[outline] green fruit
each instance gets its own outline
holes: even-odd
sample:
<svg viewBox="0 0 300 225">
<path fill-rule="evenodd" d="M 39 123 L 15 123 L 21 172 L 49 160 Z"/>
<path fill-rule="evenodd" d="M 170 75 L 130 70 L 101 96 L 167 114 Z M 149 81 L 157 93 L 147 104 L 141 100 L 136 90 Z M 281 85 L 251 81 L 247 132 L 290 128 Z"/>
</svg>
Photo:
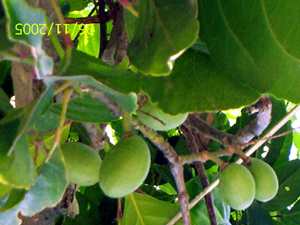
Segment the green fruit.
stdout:
<svg viewBox="0 0 300 225">
<path fill-rule="evenodd" d="M 153 129 L 153 130 L 162 131 L 166 131 L 177 127 L 183 123 L 187 117 L 188 114 L 186 113 L 174 115 L 168 114 L 164 112 L 154 104 L 149 102 L 144 106 L 137 112 L 137 116 L 140 121 L 147 126 Z"/>
<path fill-rule="evenodd" d="M 150 168 L 151 158 L 149 149 L 145 141 L 140 137 L 135 135 L 120 141 L 117 145 L 113 147 L 111 151 L 107 153 L 106 157 L 104 158 L 100 173 L 100 177 L 99 182 L 101 188 L 106 195 L 113 198 L 118 198 L 123 197 L 135 191 L 145 180 Z"/>
<path fill-rule="evenodd" d="M 81 186 L 89 186 L 93 185 L 98 182 L 99 178 L 99 173 L 102 162 L 98 153 L 88 146 L 84 144 L 80 143 L 67 143 L 62 146 L 62 151 L 64 156 L 68 178 L 71 183 L 77 184 Z"/>
<path fill-rule="evenodd" d="M 256 158 L 252 158 L 250 166 L 248 168 L 252 174 L 255 180 L 256 186 L 256 192 L 255 199 L 256 199 L 262 202 L 266 202 L 272 199 L 276 196 L 279 187 L 277 175 L 271 166 L 262 160 Z"/>
<path fill-rule="evenodd" d="M 255 195 L 255 183 L 254 179 L 252 175 L 248 169 L 242 165 L 234 164 L 227 166 L 220 176 L 220 193 L 224 201 L 234 209 L 237 210 L 243 210 L 249 207 L 252 203 L 254 199 Z"/>
</svg>

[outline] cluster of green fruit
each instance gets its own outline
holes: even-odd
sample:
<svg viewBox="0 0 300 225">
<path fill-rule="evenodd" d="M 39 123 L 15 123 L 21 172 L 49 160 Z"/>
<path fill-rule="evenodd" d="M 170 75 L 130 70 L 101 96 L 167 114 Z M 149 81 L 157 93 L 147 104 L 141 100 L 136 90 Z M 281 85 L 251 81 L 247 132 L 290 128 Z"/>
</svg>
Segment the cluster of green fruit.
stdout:
<svg viewBox="0 0 300 225">
<path fill-rule="evenodd" d="M 67 170 L 67 174 L 70 182 L 83 186 L 88 186 L 93 185 L 99 182 L 101 188 L 106 195 L 115 198 L 123 197 L 135 191 L 145 180 L 150 168 L 151 158 L 148 146 L 144 139 L 136 135 L 123 139 L 106 154 L 103 162 L 98 154 L 88 146 L 80 143 L 67 143 L 62 146 L 62 150 L 64 155 Z M 149 102 L 137 113 L 137 117 L 142 123 L 155 130 L 165 131 L 176 127 L 183 123 L 188 114 L 171 115 L 164 112 L 153 104 Z"/>
<path fill-rule="evenodd" d="M 276 174 L 272 167 L 266 163 L 262 160 L 256 158 L 252 158 L 250 163 L 247 167 L 245 166 L 234 163 L 227 166 L 220 176 L 220 191 L 224 201 L 234 209 L 239 210 L 243 210 L 249 207 L 255 199 L 262 202 L 266 202 L 269 201 L 275 197 L 278 191 L 278 179 Z"/>
<path fill-rule="evenodd" d="M 98 153 L 86 145 L 79 143 L 67 143 L 62 146 L 62 150 L 65 160 L 68 178 L 70 182 L 83 186 L 88 186 L 93 185 L 99 182 L 101 188 L 106 195 L 115 198 L 122 197 L 135 191 L 144 181 L 149 171 L 151 158 L 149 150 L 147 145 L 141 137 L 135 135 L 121 141 L 107 153 L 103 161 L 101 159 Z"/>
</svg>

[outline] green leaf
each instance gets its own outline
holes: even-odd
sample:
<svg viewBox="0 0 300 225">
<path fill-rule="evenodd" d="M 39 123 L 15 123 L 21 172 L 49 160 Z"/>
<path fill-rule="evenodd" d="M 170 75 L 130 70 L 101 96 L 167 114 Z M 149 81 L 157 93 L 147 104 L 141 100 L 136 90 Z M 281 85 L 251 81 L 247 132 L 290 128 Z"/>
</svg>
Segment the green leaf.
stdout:
<svg viewBox="0 0 300 225">
<path fill-rule="evenodd" d="M 125 198 L 125 204 L 124 215 L 121 221 L 121 225 L 134 225 L 132 224 L 139 225 L 164 225 L 179 211 L 179 206 L 175 204 L 158 200 L 150 196 L 142 194 L 135 193 L 130 195 Z"/>
<path fill-rule="evenodd" d="M 103 93 L 106 97 L 110 98 L 113 102 L 117 103 L 123 110 L 130 112 L 134 112 L 137 108 L 137 97 L 134 93 L 124 94 L 117 91 L 99 82 L 93 78 L 88 76 L 82 75 L 80 76 L 75 76 L 59 77 L 51 76 L 45 78 L 44 80 L 47 84 L 51 86 L 54 82 L 61 81 L 70 81 L 76 86 L 80 85 L 84 85 L 88 86 L 92 88 L 96 91 Z M 78 52 L 78 56 L 86 57 L 87 55 Z M 83 73 L 81 74 L 85 74 L 87 73 Z M 95 57 L 90 57 L 93 58 Z"/>
<path fill-rule="evenodd" d="M 224 203 L 220 196 L 218 187 L 212 193 L 213 201 L 216 217 L 218 224 L 225 224 L 229 223 L 230 215 L 230 207 Z M 206 205 L 204 201 L 200 201 L 191 211 L 191 216 L 193 224 L 209 225 L 211 224 L 209 219 Z M 203 190 L 202 186 L 200 182 L 199 177 L 195 177 L 187 182 L 186 184 L 187 190 L 191 199 L 192 199 Z"/>
<path fill-rule="evenodd" d="M 20 137 L 18 142 L 14 146 L 13 150 L 13 154 L 9 156 L 2 156 L 1 161 L 5 162 L 1 165 L 0 176 L 0 182 L 4 184 L 12 186 L 18 188 L 23 188 L 27 189 L 33 184 L 36 177 L 36 172 L 34 164 L 29 151 L 28 141 L 26 135 Z"/>
<path fill-rule="evenodd" d="M 300 175 L 299 177 L 300 169 L 300 160 L 292 160 L 294 161 L 289 161 L 285 163 L 286 164 L 278 168 L 276 168 L 276 172 L 278 176 L 279 180 L 279 190 L 277 195 L 274 199 L 269 202 L 265 204 L 266 209 L 267 209 L 271 211 L 275 211 L 286 208 L 296 201 L 300 195 Z"/>
<path fill-rule="evenodd" d="M 23 200 L 26 192 L 22 189 L 13 189 L 9 194 L 6 201 L 3 205 L 1 205 L 0 209 L 0 213 L 9 209 L 10 209 L 19 203 Z"/>
<path fill-rule="evenodd" d="M 97 123 L 110 122 L 117 119 L 112 113 L 106 106 L 106 105 L 95 98 L 93 98 L 86 94 L 84 94 L 71 100 L 68 106 L 67 117 L 69 119 L 76 121 L 86 122 Z M 60 114 L 61 110 L 61 104 L 56 104 L 51 107 L 52 111 L 58 114 Z"/>
<path fill-rule="evenodd" d="M 196 0 L 166 0 L 162 1 L 158 0 L 145 0 L 140 2 L 138 9 L 139 16 L 136 22 L 135 34 L 129 46 L 128 53 L 131 63 L 144 73 L 154 75 L 165 75 L 169 74 L 173 66 L 173 62 L 181 53 L 195 42 L 198 36 L 199 25 L 197 21 L 197 17 L 198 5 Z"/>
<path fill-rule="evenodd" d="M 10 102 L 10 100 L 6 94 L 3 90 L 4 89 L 0 88 L 0 112 L 4 112 L 5 113 L 9 112 L 12 108 L 12 107 L 9 102 Z"/>
<path fill-rule="evenodd" d="M 254 202 L 249 209 L 248 208 L 246 212 L 244 215 L 246 220 L 247 220 L 246 224 L 257 225 L 272 225 L 274 224 L 271 217 L 268 213 L 262 206 L 260 203 L 256 202 Z"/>
<path fill-rule="evenodd" d="M 12 144 L 10 148 L 9 153 L 10 155 L 14 150 L 15 146 L 26 133 L 36 125 L 37 119 L 38 118 L 46 112 L 50 106 L 53 96 L 53 87 L 49 86 L 41 95 L 34 105 L 32 106 L 29 105 L 26 110 L 24 114 L 25 114 L 21 124 L 20 125 L 19 131 Z"/>
<path fill-rule="evenodd" d="M 167 77 L 148 77 L 128 71 L 115 68 L 105 65 L 95 58 L 79 53 L 75 53 L 73 57 L 73 61 L 66 74 L 79 75 L 84 74 L 90 75 L 99 81 L 121 92 L 127 93 L 144 91 L 150 96 L 153 102 L 158 102 L 159 106 L 166 112 L 174 114 L 185 112 L 196 111 L 218 110 L 222 109 L 235 108 L 253 103 L 260 95 L 252 89 L 244 86 L 232 80 L 226 78 L 221 70 L 216 69 L 215 65 L 211 62 L 210 57 L 198 51 L 190 50 L 177 60 L 172 74 Z M 81 65 L 85 65 L 83 68 Z"/>
<path fill-rule="evenodd" d="M 293 142 L 297 148 L 298 149 L 300 149 L 300 133 L 298 132 L 294 132 L 293 135 Z"/>
<path fill-rule="evenodd" d="M 290 151 L 293 141 L 293 135 L 294 134 L 290 133 L 280 138 L 275 139 L 270 141 L 267 145 L 269 148 L 269 152 L 265 160 L 270 164 L 275 166 L 273 167 L 277 167 L 285 163 L 289 158 Z M 285 101 L 276 99 L 277 98 L 272 98 L 272 119 L 270 124 L 269 127 L 273 127 L 274 126 L 287 114 L 286 105 Z M 286 125 L 281 128 L 278 132 L 278 134 L 289 131 L 292 129 L 291 124 L 291 122 L 287 122 Z"/>
<path fill-rule="evenodd" d="M 61 4 L 68 4 L 70 8 L 71 11 L 76 10 L 80 10 L 86 7 L 90 1 L 88 0 L 60 0 Z"/>
<path fill-rule="evenodd" d="M 81 51 L 87 54 L 98 58 L 99 54 L 100 44 L 99 39 L 100 41 L 100 29 L 98 24 L 85 24 L 83 29 L 78 39 L 78 41 L 77 50 Z M 90 7 L 83 9 L 83 10 L 70 12 L 67 17 L 74 18 L 83 17 L 87 17 L 92 9 Z M 70 31 L 71 38 L 74 40 L 78 33 L 80 32 L 81 28 L 81 24 L 69 24 L 68 29 Z M 81 4 L 87 4 L 85 1 L 85 3 L 81 0 Z M 71 7 L 72 7 L 74 1 L 70 1 L 72 2 Z"/>
<path fill-rule="evenodd" d="M 17 225 L 22 224 L 17 214 L 21 213 L 25 216 L 32 216 L 47 207 L 53 207 L 62 199 L 63 195 L 68 183 L 66 179 L 64 164 L 62 155 L 60 149 L 57 149 L 51 159 L 41 168 L 41 172 L 32 188 L 26 193 L 23 200 L 19 204 L 12 208 L 4 212 L 0 213 L 0 224 L 11 225 Z"/>
<path fill-rule="evenodd" d="M 299 45 L 300 35 L 300 23 L 298 23 L 300 5 L 294 0 L 283 1 L 269 0 L 238 1 L 232 0 L 227 1 L 217 0 L 204 0 L 200 2 L 200 19 L 202 26 L 202 38 L 207 44 L 208 48 L 213 60 L 220 69 L 226 74 L 224 78 L 230 79 L 231 78 L 240 83 L 253 88 L 261 93 L 271 93 L 278 97 L 287 99 L 293 102 L 300 102 L 299 86 L 300 84 L 300 49 Z"/>
<path fill-rule="evenodd" d="M 6 34 L 7 33 L 5 25 L 5 23 L 4 19 L 0 18 L 0 33 L 3 35 L 0 35 L 0 53 L 9 49 L 13 46 L 13 44 L 8 38 Z M 1 6 L 1 1 L 0 3 L 0 8 Z M 0 60 L 1 62 L 1 58 Z"/>
<path fill-rule="evenodd" d="M 5 82 L 10 75 L 11 73 L 11 62 L 7 61 L 1 61 L 0 64 L 0 72 L 1 70 L 0 79 L 0 85 L 5 85 Z M 3 35 L 1 35 L 0 40 L 2 36 Z M 6 44 L 5 44 L 6 46 L 8 45 Z M 0 42 L 1 44 L 1 39 Z"/>
<path fill-rule="evenodd" d="M 278 218 L 279 222 L 275 224 L 282 225 L 298 225 L 300 220 L 300 203 L 299 201 L 291 208 L 293 209 L 288 209 L 284 210 L 278 214 L 281 215 Z"/>
</svg>

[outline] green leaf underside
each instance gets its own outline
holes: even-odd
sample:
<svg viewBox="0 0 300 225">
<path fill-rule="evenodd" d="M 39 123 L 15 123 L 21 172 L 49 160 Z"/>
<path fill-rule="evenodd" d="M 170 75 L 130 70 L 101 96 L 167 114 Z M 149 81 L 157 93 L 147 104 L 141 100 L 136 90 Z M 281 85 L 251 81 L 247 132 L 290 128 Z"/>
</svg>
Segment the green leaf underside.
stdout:
<svg viewBox="0 0 300 225">
<path fill-rule="evenodd" d="M 124 94 L 117 91 L 109 87 L 89 76 L 85 76 L 85 73 L 75 73 L 80 76 L 68 76 L 62 77 L 56 76 L 46 77 L 44 80 L 47 85 L 51 86 L 54 82 L 61 81 L 70 81 L 76 86 L 81 85 L 85 85 L 103 94 L 119 105 L 123 110 L 130 112 L 134 112 L 137 108 L 137 97 L 134 93 Z M 96 58 L 87 55 L 83 53 L 78 52 L 77 51 L 78 55 L 94 59 Z M 73 65 L 69 66 L 73 68 Z"/>
<path fill-rule="evenodd" d="M 35 183 L 29 191 L 25 195 L 23 200 L 19 204 L 12 208 L 4 212 L 0 213 L 0 225 L 20 225 L 21 223 L 18 217 L 18 213 L 21 212 L 25 216 L 32 216 L 47 207 L 52 207 L 56 205 L 61 199 L 67 186 L 67 183 L 63 159 L 60 149 L 57 149 L 50 161 L 43 166 L 39 175 Z"/>
<path fill-rule="evenodd" d="M 97 59 L 76 51 L 73 57 L 73 62 L 66 74 L 78 75 L 83 74 L 90 75 L 108 86 L 125 93 L 142 91 L 148 94 L 154 102 L 158 102 L 159 106 L 165 111 L 175 114 L 180 112 L 199 111 L 223 109 L 234 108 L 243 105 L 249 104 L 259 97 L 259 94 L 252 89 L 246 87 L 225 76 L 221 71 L 216 69 L 208 56 L 197 51 L 190 50 L 177 60 L 173 73 L 167 77 L 148 77 L 128 71 L 116 69 L 103 64 Z M 80 67 L 83 63 L 86 67 Z"/>
<path fill-rule="evenodd" d="M 220 69 L 237 81 L 255 89 L 261 93 L 272 93 L 278 97 L 287 99 L 294 102 L 300 102 L 299 88 L 300 82 L 299 74 L 300 72 L 300 49 L 299 45 L 300 33 L 299 15 L 300 5 L 294 0 L 281 1 L 279 0 L 264 0 L 242 1 L 205 0 L 200 3 L 201 14 L 200 15 L 202 25 L 202 36 L 206 43 L 213 60 Z"/>
<path fill-rule="evenodd" d="M 177 55 L 193 44 L 197 40 L 199 25 L 197 19 L 197 14 L 198 6 L 196 0 L 166 0 L 162 1 L 158 0 L 145 0 L 139 2 L 139 16 L 136 21 L 136 25 L 134 37 L 129 46 L 128 52 L 131 63 L 137 67 L 141 71 L 145 73 L 157 76 L 160 75 L 168 75 L 171 71 L 173 62 L 175 58 L 174 55 Z"/>
<path fill-rule="evenodd" d="M 88 95 L 85 94 L 83 95 L 75 98 L 71 100 L 68 106 L 68 110 L 66 115 L 68 119 L 75 121 L 88 122 L 95 123 L 110 122 L 117 119 L 109 110 L 104 103 L 101 102 L 95 98 L 93 98 Z M 58 115 L 60 115 L 61 111 L 61 104 L 56 104 L 52 106 L 50 110 Z"/>
</svg>

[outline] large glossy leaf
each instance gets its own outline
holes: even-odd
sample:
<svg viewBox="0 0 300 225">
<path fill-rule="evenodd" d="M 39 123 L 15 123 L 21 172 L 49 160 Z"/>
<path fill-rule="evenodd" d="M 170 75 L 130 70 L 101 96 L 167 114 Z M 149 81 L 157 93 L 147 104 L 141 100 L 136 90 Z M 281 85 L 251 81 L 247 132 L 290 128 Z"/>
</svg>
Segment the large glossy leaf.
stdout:
<svg viewBox="0 0 300 225">
<path fill-rule="evenodd" d="M 213 60 L 219 68 L 221 68 L 227 78 L 233 78 L 235 81 L 257 90 L 262 93 L 266 92 L 274 94 L 278 97 L 287 99 L 296 102 L 300 102 L 299 86 L 300 84 L 300 50 L 299 46 L 300 34 L 299 12 L 300 6 L 295 0 L 288 0 L 284 1 L 276 0 L 254 0 L 250 1 L 220 0 L 204 0 L 200 1 L 202 33 L 202 37 L 207 44 L 208 48 Z"/>
<path fill-rule="evenodd" d="M 18 214 L 20 213 L 25 216 L 31 216 L 39 212 L 47 207 L 52 207 L 56 205 L 61 199 L 63 195 L 68 183 L 66 179 L 63 157 L 59 149 L 57 149 L 52 158 L 41 168 L 41 172 L 32 188 L 26 193 L 23 200 L 19 204 L 12 208 L 4 212 L 0 213 L 0 225 L 17 225 L 21 224 Z"/>
<path fill-rule="evenodd" d="M 286 209 L 280 212 L 277 221 L 276 225 L 298 225 L 300 220 L 300 203 L 299 201 L 290 209 Z"/>
<path fill-rule="evenodd" d="M 148 77 L 128 71 L 118 69 L 105 65 L 94 58 L 77 52 L 73 57 L 73 61 L 66 74 L 75 75 L 86 74 L 92 76 L 108 86 L 125 93 L 144 91 L 152 98 L 152 101 L 157 102 L 164 111 L 174 113 L 193 111 L 201 111 L 234 108 L 244 105 L 249 104 L 259 97 L 259 94 L 253 89 L 244 86 L 238 83 L 233 79 L 228 79 L 221 70 L 217 69 L 211 61 L 209 56 L 195 50 L 189 50 L 180 58 L 176 62 L 173 73 L 167 77 Z M 85 67 L 79 66 L 84 64 Z"/>
<path fill-rule="evenodd" d="M 150 196 L 143 194 L 138 194 L 136 193 L 126 197 L 125 202 L 124 216 L 122 217 L 121 225 L 160 225 L 164 225 L 179 211 L 179 206 L 171 203 L 158 200 Z M 183 223 L 177 223 L 178 225 Z"/>
<path fill-rule="evenodd" d="M 246 224 L 257 225 L 272 225 L 274 224 L 271 217 L 268 213 L 262 206 L 260 203 L 256 202 L 255 202 L 250 206 L 252 207 L 248 208 L 244 215 L 244 220 L 246 220 Z"/>
<path fill-rule="evenodd" d="M 136 30 L 132 42 L 130 43 L 128 52 L 130 60 L 139 70 L 147 74 L 158 75 L 165 75 L 170 73 L 174 61 L 182 51 L 189 47 L 197 40 L 199 25 L 197 21 L 197 16 L 198 6 L 196 0 L 166 0 L 162 1 L 158 0 L 145 0 L 139 2 L 138 13 L 139 11 L 139 16 L 136 22 Z"/>
<path fill-rule="evenodd" d="M 299 174 L 300 170 L 300 160 L 295 160 L 287 162 L 282 166 L 281 167 L 276 169 L 277 174 L 279 178 L 279 190 L 277 195 L 274 199 L 269 202 L 265 204 L 266 209 L 274 211 L 282 209 L 284 209 L 292 204 L 299 198 L 300 194 L 300 178 Z"/>
</svg>

